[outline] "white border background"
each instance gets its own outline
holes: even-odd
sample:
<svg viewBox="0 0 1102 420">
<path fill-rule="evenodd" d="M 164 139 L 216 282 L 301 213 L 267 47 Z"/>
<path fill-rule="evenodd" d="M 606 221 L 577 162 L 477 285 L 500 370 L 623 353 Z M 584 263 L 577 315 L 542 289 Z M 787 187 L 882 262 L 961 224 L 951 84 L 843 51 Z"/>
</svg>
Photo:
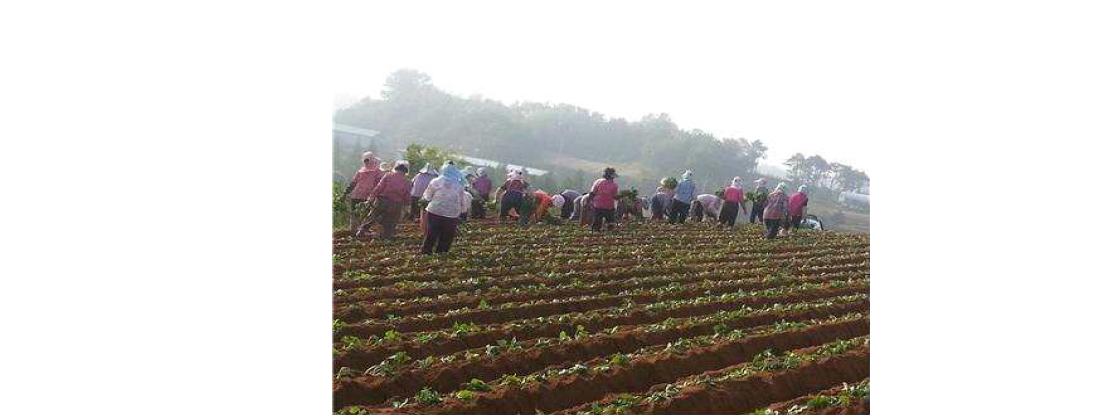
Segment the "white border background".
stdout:
<svg viewBox="0 0 1102 420">
<path fill-rule="evenodd" d="M 0 309 L 5 334 L 0 366 L 3 418 L 104 414 L 115 418 L 216 416 L 306 418 L 330 415 L 329 129 L 332 94 L 325 71 L 351 50 L 370 55 L 372 42 L 397 42 L 401 39 L 355 40 L 355 26 L 393 17 L 373 12 L 373 2 L 331 4 L 91 2 L 36 2 L 0 6 L 0 131 L 0 172 L 4 197 Z M 891 418 L 946 414 L 1086 417 L 1097 388 L 1098 365 L 1092 340 L 1097 328 L 1098 257 L 1095 186 L 1102 102 L 1099 7 L 1090 2 L 926 2 L 871 15 L 859 13 L 874 2 L 839 2 L 839 25 L 892 18 L 883 55 L 868 57 L 894 70 L 873 81 L 885 88 L 884 103 L 841 102 L 866 129 L 884 133 L 877 161 L 870 164 L 877 190 L 873 222 L 874 416 Z M 492 7 L 472 2 L 470 13 L 493 13 Z"/>
</svg>

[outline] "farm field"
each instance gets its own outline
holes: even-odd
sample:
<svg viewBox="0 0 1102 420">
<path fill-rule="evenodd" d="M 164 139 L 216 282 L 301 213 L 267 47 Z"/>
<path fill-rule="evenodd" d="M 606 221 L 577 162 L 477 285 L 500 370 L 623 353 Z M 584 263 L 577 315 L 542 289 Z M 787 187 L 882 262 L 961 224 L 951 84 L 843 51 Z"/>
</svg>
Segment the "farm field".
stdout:
<svg viewBox="0 0 1102 420">
<path fill-rule="evenodd" d="M 808 231 L 771 241 L 761 238 L 761 225 L 740 225 L 736 233 L 703 222 L 672 226 L 662 223 L 633 223 L 612 232 L 591 232 L 574 224 L 528 226 L 477 221 L 463 225 L 449 256 L 419 256 L 420 234 L 412 223 L 400 224 L 398 238 L 389 242 L 355 241 L 344 231 L 334 232 L 333 412 L 340 414 L 665 414 L 670 413 L 751 414 L 867 414 L 869 410 L 869 238 L 862 234 Z"/>
</svg>

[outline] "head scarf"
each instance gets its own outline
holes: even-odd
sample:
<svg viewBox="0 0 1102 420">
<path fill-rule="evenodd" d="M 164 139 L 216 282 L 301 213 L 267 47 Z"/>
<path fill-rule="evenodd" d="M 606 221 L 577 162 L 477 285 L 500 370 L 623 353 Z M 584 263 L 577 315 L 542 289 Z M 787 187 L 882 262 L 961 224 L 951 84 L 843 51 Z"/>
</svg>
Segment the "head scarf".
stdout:
<svg viewBox="0 0 1102 420">
<path fill-rule="evenodd" d="M 378 168 L 379 164 L 379 159 L 375 157 L 373 152 L 368 151 L 362 154 L 362 161 L 364 161 L 364 169 L 370 170 Z"/>
<path fill-rule="evenodd" d="M 476 173 L 479 177 L 486 176 L 486 169 L 483 167 L 479 167 L 478 169 L 477 167 Z"/>
<path fill-rule="evenodd" d="M 808 188 L 807 185 L 800 185 L 802 186 L 798 187 L 798 192 L 806 192 L 807 188 Z"/>
<path fill-rule="evenodd" d="M 774 192 L 785 192 L 787 187 L 786 183 L 784 182 L 782 182 L 778 184 L 774 190 Z"/>
<path fill-rule="evenodd" d="M 451 181 L 464 186 L 465 182 L 464 177 L 462 173 L 455 165 L 450 163 L 446 163 L 441 169 L 439 176 L 449 181 Z"/>
<path fill-rule="evenodd" d="M 557 208 L 558 208 L 562 207 L 565 202 L 565 198 L 561 195 L 557 194 L 552 197 L 552 205 Z"/>
<path fill-rule="evenodd" d="M 741 187 L 742 183 L 741 177 L 737 176 L 732 179 L 732 181 L 731 186 L 736 187 Z"/>
<path fill-rule="evenodd" d="M 682 180 L 690 180 L 693 174 L 691 170 L 686 170 L 682 175 Z"/>
<path fill-rule="evenodd" d="M 432 163 L 426 163 L 423 167 L 419 172 L 420 173 L 426 173 L 435 172 L 431 164 Z"/>
<path fill-rule="evenodd" d="M 510 181 L 515 180 L 523 180 L 524 178 L 523 171 L 519 170 L 512 170 L 514 171 L 510 171 L 506 179 Z"/>
</svg>

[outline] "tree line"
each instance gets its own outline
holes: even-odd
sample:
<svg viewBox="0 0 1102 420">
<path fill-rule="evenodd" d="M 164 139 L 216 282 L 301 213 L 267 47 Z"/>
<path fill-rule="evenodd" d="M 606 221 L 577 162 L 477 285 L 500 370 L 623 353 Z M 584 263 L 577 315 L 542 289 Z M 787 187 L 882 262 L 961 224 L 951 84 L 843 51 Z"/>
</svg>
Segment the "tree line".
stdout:
<svg viewBox="0 0 1102 420">
<path fill-rule="evenodd" d="M 403 69 L 390 74 L 379 99 L 366 97 L 351 106 L 337 111 L 334 116 L 335 122 L 381 131 L 380 138 L 372 140 L 372 149 L 384 156 L 398 155 L 411 143 L 439 148 L 450 152 L 503 162 L 550 170 L 552 174 L 532 178 L 534 185 L 549 190 L 565 188 L 585 189 L 604 165 L 615 166 L 622 177 L 617 181 L 625 188 L 638 187 L 642 193 L 649 194 L 663 177 L 680 175 L 685 169 L 693 169 L 698 183 L 708 190 L 726 185 L 736 175 L 748 180 L 760 176 L 755 170 L 759 162 L 766 157 L 767 148 L 761 141 L 742 138 L 718 138 L 699 129 L 685 130 L 676 125 L 666 113 L 646 115 L 637 121 L 609 117 L 574 105 L 521 102 L 508 105 L 478 96 L 463 98 L 445 92 L 435 86 L 428 75 L 415 70 Z M 827 163 L 820 157 L 804 158 L 798 155 L 790 159 L 789 171 L 792 181 L 834 189 L 842 189 L 861 184 L 863 173 L 840 163 Z M 357 158 L 334 157 L 335 170 L 347 171 Z"/>
</svg>

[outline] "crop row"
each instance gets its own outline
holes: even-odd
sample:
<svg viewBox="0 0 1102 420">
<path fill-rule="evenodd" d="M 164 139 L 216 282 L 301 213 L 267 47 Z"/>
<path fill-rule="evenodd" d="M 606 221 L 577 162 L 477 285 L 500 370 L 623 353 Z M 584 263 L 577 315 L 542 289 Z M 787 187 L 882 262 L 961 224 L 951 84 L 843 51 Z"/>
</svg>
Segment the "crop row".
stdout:
<svg viewBox="0 0 1102 420">
<path fill-rule="evenodd" d="M 662 265 L 638 265 L 621 269 L 607 268 L 603 270 L 573 270 L 564 273 L 546 272 L 535 275 L 525 274 L 498 278 L 484 277 L 472 277 L 465 280 L 453 280 L 446 283 L 437 281 L 400 281 L 386 286 L 369 288 L 355 285 L 337 289 L 334 293 L 334 302 L 338 304 L 369 300 L 376 303 L 395 302 L 400 299 L 421 302 L 433 300 L 477 297 L 494 299 L 498 294 L 557 289 L 591 289 L 600 284 L 618 284 L 666 274 L 720 272 L 741 277 L 771 269 L 777 271 L 828 265 L 838 262 L 859 262 L 868 260 L 867 253 L 838 254 L 827 251 L 821 251 L 798 256 L 746 261 L 742 260 L 715 261 L 683 264 L 675 268 Z M 613 276 L 622 278 L 608 279 Z"/>
<path fill-rule="evenodd" d="M 828 344 L 782 353 L 766 350 L 757 355 L 750 361 L 717 371 L 690 376 L 650 392 L 623 394 L 604 398 L 600 401 L 566 410 L 567 413 L 612 414 L 660 414 L 681 413 L 704 414 L 735 414 L 746 413 L 778 397 L 791 398 L 841 382 L 860 379 L 868 376 L 868 336 L 837 340 Z"/>
<path fill-rule="evenodd" d="M 867 304 L 862 296 L 850 296 L 847 303 L 842 299 L 812 304 L 773 307 L 755 310 L 747 308 L 704 316 L 669 320 L 663 323 L 625 328 L 615 327 L 595 333 L 580 329 L 561 332 L 558 338 L 543 338 L 520 341 L 504 340 L 494 345 L 488 345 L 475 351 L 469 350 L 442 357 L 431 356 L 415 361 L 407 354 L 399 352 L 367 370 L 348 384 L 363 398 L 359 403 L 377 403 L 389 397 L 408 394 L 429 383 L 439 390 L 455 390 L 467 377 L 490 378 L 513 374 L 526 374 L 557 363 L 572 363 L 592 357 L 633 350 L 643 347 L 676 341 L 683 338 L 713 333 L 717 330 L 745 328 L 768 324 L 783 320 L 803 320 L 864 310 Z"/>
<path fill-rule="evenodd" d="M 603 296 L 625 296 L 643 295 L 670 289 L 684 289 L 706 287 L 701 283 L 708 282 L 714 287 L 721 287 L 725 284 L 755 279 L 749 270 L 733 270 L 722 268 L 708 268 L 674 280 L 675 276 L 637 277 L 630 281 L 593 281 L 589 283 L 579 279 L 566 284 L 529 291 L 506 293 L 491 292 L 475 295 L 442 295 L 434 298 L 426 297 L 410 299 L 392 299 L 368 302 L 364 301 L 335 304 L 335 312 L 339 317 L 348 321 L 376 318 L 387 318 L 391 319 L 423 313 L 447 313 L 451 311 L 474 310 L 490 310 L 520 306 L 543 302 L 564 302 L 596 298 Z M 830 274 L 839 272 L 839 266 L 852 271 L 865 261 L 861 258 L 824 258 L 808 262 L 807 266 L 796 266 L 783 270 L 785 277 Z"/>
<path fill-rule="evenodd" d="M 372 257 L 365 261 L 335 265 L 335 275 L 339 275 L 334 284 L 335 288 L 371 287 L 385 286 L 404 281 L 438 281 L 456 278 L 515 276 L 525 274 L 541 274 L 549 272 L 598 272 L 610 269 L 632 267 L 641 265 L 662 266 L 675 266 L 709 263 L 742 262 L 758 261 L 764 263 L 774 260 L 800 256 L 809 251 L 822 256 L 826 250 L 838 255 L 867 252 L 867 247 L 863 248 L 848 244 L 836 249 L 811 248 L 762 253 L 740 253 L 735 250 L 722 250 L 718 252 L 695 252 L 687 256 L 683 250 L 669 250 L 670 255 L 660 255 L 642 250 L 630 257 L 592 258 L 581 258 L 571 262 L 554 262 L 549 259 L 521 254 L 518 261 L 488 261 L 486 256 L 457 256 L 448 259 L 450 265 L 434 268 L 422 266 L 428 262 L 415 259 L 407 261 L 401 266 L 388 268 L 383 273 L 373 266 L 379 263 L 380 257 Z"/>
<path fill-rule="evenodd" d="M 554 366 L 523 376 L 509 374 L 492 381 L 473 380 L 463 384 L 462 389 L 448 394 L 436 408 L 423 407 L 413 398 L 393 398 L 391 407 L 404 408 L 403 412 L 415 412 L 461 414 L 510 412 L 515 413 L 532 413 L 557 411 L 598 399 L 608 394 L 643 391 L 655 384 L 671 382 L 683 376 L 720 368 L 747 361 L 755 354 L 767 349 L 780 351 L 825 343 L 841 338 L 849 338 L 868 333 L 868 325 L 862 313 L 849 313 L 839 317 L 816 318 L 801 322 L 782 321 L 745 330 L 716 328 L 716 332 L 642 348 L 631 352 L 599 356 L 579 363 Z M 479 388 L 478 382 L 488 385 Z"/>
<path fill-rule="evenodd" d="M 713 258 L 734 256 L 751 259 L 804 251 L 859 249 L 866 249 L 867 245 L 841 239 L 814 243 L 791 244 L 781 249 L 768 249 L 739 242 L 715 245 L 695 250 L 691 256 L 685 254 L 685 244 L 626 244 L 621 247 L 602 248 L 594 247 L 576 247 L 558 248 L 541 246 L 518 253 L 515 249 L 506 248 L 479 252 L 472 250 L 456 251 L 460 258 L 434 258 L 421 256 L 416 253 L 406 254 L 395 254 L 392 250 L 385 252 L 381 249 L 353 249 L 336 255 L 337 262 L 344 270 L 355 269 L 355 275 L 395 275 L 402 274 L 415 267 L 424 271 L 434 271 L 460 268 L 465 270 L 554 264 L 561 266 L 590 266 L 636 260 L 643 258 L 659 259 Z M 480 273 L 467 271 L 467 275 L 476 275 Z M 492 274 L 501 274 L 493 270 Z"/>
<path fill-rule="evenodd" d="M 343 322 L 365 320 L 354 327 L 360 335 L 382 334 L 388 331 L 409 332 L 442 329 L 458 323 L 498 323 L 516 319 L 533 318 L 573 312 L 581 312 L 625 305 L 635 305 L 735 293 L 744 293 L 743 297 L 762 296 L 784 293 L 779 288 L 755 279 L 751 281 L 736 279 L 693 284 L 684 286 L 677 282 L 660 288 L 637 290 L 625 290 L 615 294 L 605 293 L 594 296 L 586 296 L 557 299 L 540 299 L 523 303 L 509 302 L 484 308 L 458 308 L 441 313 L 424 312 L 413 315 L 383 319 L 369 319 L 351 310 L 337 312 Z M 826 274 L 807 277 L 796 277 L 782 280 L 778 284 L 839 282 L 856 278 L 864 278 L 866 274 L 854 273 L 853 267 L 843 266 L 827 270 Z"/>
<path fill-rule="evenodd" d="M 856 383 L 844 383 L 831 389 L 784 402 L 772 404 L 768 407 L 756 410 L 752 414 L 773 415 L 781 414 L 788 415 L 794 415 L 799 414 L 803 415 L 844 414 L 848 415 L 857 414 L 869 414 L 869 402 L 870 396 L 869 379 L 866 378 Z"/>
</svg>

